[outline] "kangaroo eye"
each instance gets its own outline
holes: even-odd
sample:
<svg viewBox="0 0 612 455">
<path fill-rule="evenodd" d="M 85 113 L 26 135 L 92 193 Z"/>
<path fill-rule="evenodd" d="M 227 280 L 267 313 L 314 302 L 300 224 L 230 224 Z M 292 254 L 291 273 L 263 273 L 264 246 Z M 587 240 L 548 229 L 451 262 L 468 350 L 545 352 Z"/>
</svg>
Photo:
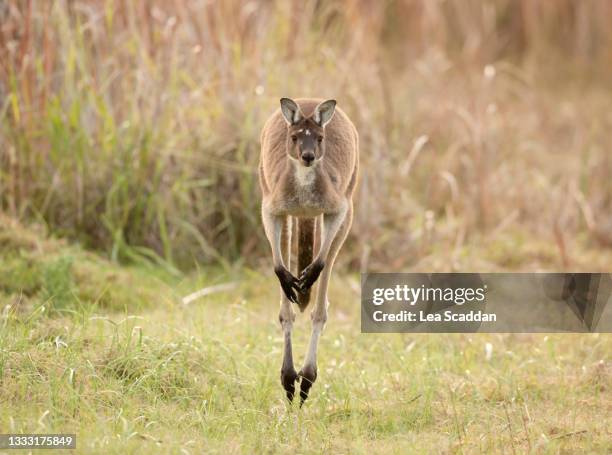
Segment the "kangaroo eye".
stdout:
<svg viewBox="0 0 612 455">
<path fill-rule="evenodd" d="M 297 142 L 297 137 L 296 135 L 292 135 L 291 138 L 292 142 L 295 143 Z"/>
<path fill-rule="evenodd" d="M 322 143 L 323 139 L 322 135 L 321 137 L 320 135 L 317 139 L 318 143 Z"/>
</svg>

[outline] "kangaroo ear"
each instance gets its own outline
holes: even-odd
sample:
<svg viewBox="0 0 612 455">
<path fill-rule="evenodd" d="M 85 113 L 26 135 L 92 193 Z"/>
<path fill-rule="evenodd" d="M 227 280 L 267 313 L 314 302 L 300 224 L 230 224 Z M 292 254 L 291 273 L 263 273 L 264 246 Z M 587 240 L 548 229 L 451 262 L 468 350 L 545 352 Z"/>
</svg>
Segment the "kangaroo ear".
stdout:
<svg viewBox="0 0 612 455">
<path fill-rule="evenodd" d="M 324 127 L 332 118 L 335 112 L 336 100 L 330 99 L 332 100 L 327 100 L 321 103 L 315 108 L 313 116 L 316 123 L 322 127 Z"/>
<path fill-rule="evenodd" d="M 280 98 L 281 111 L 286 121 L 290 125 L 297 123 L 302 117 L 301 111 L 298 105 L 292 99 L 286 98 Z"/>
</svg>

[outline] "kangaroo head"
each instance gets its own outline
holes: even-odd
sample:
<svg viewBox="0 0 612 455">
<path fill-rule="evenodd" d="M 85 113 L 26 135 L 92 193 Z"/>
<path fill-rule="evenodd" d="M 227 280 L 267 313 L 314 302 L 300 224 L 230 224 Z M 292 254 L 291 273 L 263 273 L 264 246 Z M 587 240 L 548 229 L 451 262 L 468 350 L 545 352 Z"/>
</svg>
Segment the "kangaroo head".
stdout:
<svg viewBox="0 0 612 455">
<path fill-rule="evenodd" d="M 332 100 L 324 101 L 317 105 L 311 116 L 307 117 L 303 114 L 296 102 L 288 98 L 282 98 L 280 101 L 282 114 L 286 121 L 288 130 L 287 139 L 287 152 L 290 157 L 298 161 L 304 166 L 308 167 L 312 165 L 323 157 L 325 152 L 325 127 L 333 117 L 335 111 L 336 101 Z"/>
</svg>

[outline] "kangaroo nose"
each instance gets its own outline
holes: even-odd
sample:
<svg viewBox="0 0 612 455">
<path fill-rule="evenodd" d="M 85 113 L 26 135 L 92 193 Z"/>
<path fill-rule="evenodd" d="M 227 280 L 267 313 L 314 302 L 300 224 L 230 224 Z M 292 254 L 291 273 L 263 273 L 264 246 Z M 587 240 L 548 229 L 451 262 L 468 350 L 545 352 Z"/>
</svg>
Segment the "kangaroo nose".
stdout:
<svg viewBox="0 0 612 455">
<path fill-rule="evenodd" d="M 301 157 L 304 162 L 308 165 L 309 165 L 314 161 L 315 157 L 314 153 L 310 151 L 302 153 Z"/>
</svg>

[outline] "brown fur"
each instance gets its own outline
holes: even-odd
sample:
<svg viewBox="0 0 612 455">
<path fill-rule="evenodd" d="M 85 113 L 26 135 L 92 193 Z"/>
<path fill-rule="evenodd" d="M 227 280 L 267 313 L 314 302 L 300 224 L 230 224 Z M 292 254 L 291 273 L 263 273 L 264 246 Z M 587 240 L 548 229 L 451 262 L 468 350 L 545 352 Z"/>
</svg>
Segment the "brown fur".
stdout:
<svg viewBox="0 0 612 455">
<path fill-rule="evenodd" d="M 317 351 L 320 337 L 328 317 L 328 288 L 335 259 L 350 229 L 353 216 L 352 196 L 356 185 L 358 169 L 358 135 L 351 121 L 336 105 L 336 100 L 321 101 L 310 99 L 293 100 L 281 97 L 280 108 L 267 121 L 261 135 L 262 145 L 259 176 L 263 196 L 262 205 L 262 218 L 264 230 L 271 247 L 274 270 L 280 286 L 280 303 L 279 320 L 284 336 L 284 349 L 280 377 L 288 400 L 292 401 L 296 392 L 295 382 L 300 384 L 300 404 L 304 403 L 317 377 Z M 312 328 L 310 340 L 302 368 L 297 372 L 294 367 L 291 337 L 295 315 L 291 304 L 295 302 L 303 312 L 309 302 L 311 289 L 317 283 L 315 304 L 311 314 Z M 290 247 L 292 226 L 294 217 L 296 228 L 298 277 L 291 273 Z"/>
<path fill-rule="evenodd" d="M 304 195 L 296 181 L 291 167 L 293 163 L 288 158 L 286 149 L 288 130 L 287 125 L 279 109 L 266 121 L 261 137 L 260 183 L 264 200 L 274 214 L 311 217 L 335 209 L 341 199 L 352 196 L 358 168 L 358 136 L 355 127 L 343 111 L 337 106 L 334 116 L 325 129 L 326 150 L 323 159 L 317 165 L 315 182 L 310 194 Z M 312 115 L 313 110 L 321 100 L 309 99 L 297 99 L 296 101 L 307 118 Z"/>
<path fill-rule="evenodd" d="M 314 218 L 322 214 L 333 212 L 345 201 L 352 198 L 358 173 L 358 134 L 352 122 L 340 108 L 336 107 L 334 116 L 324 128 L 324 156 L 312 168 L 295 170 L 302 165 L 298 162 L 298 156 L 288 154 L 291 132 L 307 128 L 318 134 L 322 134 L 323 129 L 315 125 L 311 118 L 315 107 L 323 100 L 315 99 L 296 99 L 304 119 L 289 128 L 279 108 L 267 121 L 261 133 L 261 155 L 259 167 L 260 184 L 263 195 L 263 204 L 275 215 L 298 217 L 298 256 L 297 260 L 298 276 L 312 261 L 316 243 Z M 307 306 L 310 299 L 309 291 L 298 296 L 298 305 L 302 312 Z M 315 173 L 309 177 L 313 183 L 302 186 L 295 172 Z"/>
</svg>

